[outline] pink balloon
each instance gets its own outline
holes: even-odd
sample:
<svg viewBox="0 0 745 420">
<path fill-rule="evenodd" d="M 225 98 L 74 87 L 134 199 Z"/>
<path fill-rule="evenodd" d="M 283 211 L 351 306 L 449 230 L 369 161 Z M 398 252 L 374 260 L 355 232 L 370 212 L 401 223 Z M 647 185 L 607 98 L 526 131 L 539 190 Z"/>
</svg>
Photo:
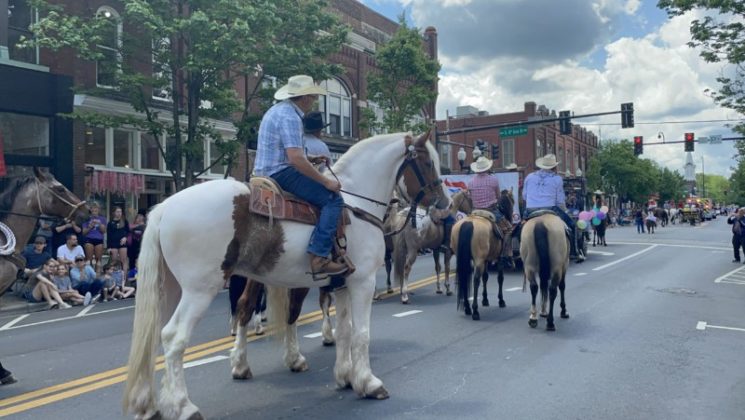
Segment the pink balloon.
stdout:
<svg viewBox="0 0 745 420">
<path fill-rule="evenodd" d="M 586 211 L 583 211 L 579 213 L 579 218 L 580 220 L 589 221 L 592 217 L 591 213 Z"/>
</svg>

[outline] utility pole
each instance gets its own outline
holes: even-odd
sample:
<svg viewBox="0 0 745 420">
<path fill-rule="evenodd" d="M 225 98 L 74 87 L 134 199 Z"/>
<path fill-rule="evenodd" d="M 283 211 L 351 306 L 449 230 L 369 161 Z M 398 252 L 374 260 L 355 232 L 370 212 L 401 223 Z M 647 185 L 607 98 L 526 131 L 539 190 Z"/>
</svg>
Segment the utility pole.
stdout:
<svg viewBox="0 0 745 420">
<path fill-rule="evenodd" d="M 703 153 L 701 157 L 702 161 L 702 197 L 706 198 L 705 179 L 705 173 L 704 158 Z"/>
</svg>

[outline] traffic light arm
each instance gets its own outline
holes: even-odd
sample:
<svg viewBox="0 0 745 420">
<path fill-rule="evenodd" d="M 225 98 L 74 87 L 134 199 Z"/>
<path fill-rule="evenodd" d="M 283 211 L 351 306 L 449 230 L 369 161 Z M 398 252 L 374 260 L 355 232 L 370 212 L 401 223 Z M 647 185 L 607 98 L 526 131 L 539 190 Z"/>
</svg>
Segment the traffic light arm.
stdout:
<svg viewBox="0 0 745 420">
<path fill-rule="evenodd" d="M 594 113 L 590 114 L 574 115 L 564 118 L 559 117 L 525 121 L 518 121 L 506 123 L 484 125 L 471 127 L 453 129 L 445 131 L 438 131 L 436 135 L 444 135 L 477 131 L 481 131 L 486 129 L 511 127 L 518 126 L 523 126 L 540 125 L 553 122 L 561 121 L 567 118 L 571 121 L 573 119 L 610 115 L 621 114 L 622 111 L 608 111 L 610 112 Z"/>
</svg>

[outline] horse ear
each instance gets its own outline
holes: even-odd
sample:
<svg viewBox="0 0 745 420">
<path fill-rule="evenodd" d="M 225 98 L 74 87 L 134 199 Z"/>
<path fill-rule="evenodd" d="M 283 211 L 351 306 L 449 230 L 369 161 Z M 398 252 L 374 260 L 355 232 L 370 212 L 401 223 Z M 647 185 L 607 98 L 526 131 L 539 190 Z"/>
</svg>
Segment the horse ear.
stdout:
<svg viewBox="0 0 745 420">
<path fill-rule="evenodd" d="M 46 180 L 48 172 L 49 171 L 47 171 L 36 166 L 34 166 L 33 169 L 34 174 L 37 179 L 42 180 Z"/>
<path fill-rule="evenodd" d="M 424 146 L 426 142 L 430 137 L 432 129 L 430 127 L 430 129 L 417 139 L 414 144 L 417 147 L 424 147 Z"/>
</svg>

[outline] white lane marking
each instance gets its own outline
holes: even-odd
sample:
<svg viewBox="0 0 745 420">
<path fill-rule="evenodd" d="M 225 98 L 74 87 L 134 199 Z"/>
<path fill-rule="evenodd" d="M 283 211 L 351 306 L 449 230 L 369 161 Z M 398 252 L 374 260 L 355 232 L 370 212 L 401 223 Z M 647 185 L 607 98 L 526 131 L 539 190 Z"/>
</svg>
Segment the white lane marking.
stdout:
<svg viewBox="0 0 745 420">
<path fill-rule="evenodd" d="M 74 316 L 79 317 L 81 317 L 86 315 L 91 310 L 92 310 L 95 305 L 96 304 L 92 304 L 88 306 L 87 306 L 76 315 Z"/>
<path fill-rule="evenodd" d="M 304 338 L 308 338 L 312 339 L 313 338 L 317 338 L 322 336 L 322 333 L 320 332 L 315 332 L 317 333 L 307 334 L 309 335 L 304 335 Z"/>
<path fill-rule="evenodd" d="M 705 246 L 695 245 L 669 244 L 660 243 L 642 242 L 631 242 L 617 241 L 613 241 L 613 244 L 630 245 L 653 245 L 669 247 L 688 248 L 699 249 L 722 250 L 727 251 L 731 251 L 731 247 L 727 248 L 728 247 Z"/>
<path fill-rule="evenodd" d="M 657 247 L 659 245 L 655 244 L 638 252 L 637 252 L 610 263 L 594 268 L 593 271 L 598 271 L 609 267 L 615 265 L 624 261 L 635 257 L 651 250 Z"/>
<path fill-rule="evenodd" d="M 507 292 L 518 291 L 522 290 L 522 287 L 512 287 L 514 288 L 510 288 L 503 290 Z"/>
<path fill-rule="evenodd" d="M 731 275 L 742 271 L 745 270 L 745 266 L 741 266 L 743 267 L 739 267 L 723 275 L 714 280 L 715 283 L 719 283 L 726 278 Z"/>
<path fill-rule="evenodd" d="M 228 359 L 228 356 L 222 355 L 216 355 L 218 356 L 208 357 L 210 358 L 201 359 L 189 362 L 184 364 L 183 367 L 185 369 L 202 365 Z"/>
<path fill-rule="evenodd" d="M 423 312 L 420 310 L 412 310 L 410 311 L 404 312 L 392 315 L 394 316 L 392 317 L 396 317 L 400 318 L 416 314 Z"/>
<path fill-rule="evenodd" d="M 723 280 L 718 283 L 736 284 L 739 285 L 745 285 L 745 281 L 741 280 Z"/>
<path fill-rule="evenodd" d="M 745 332 L 745 328 L 729 327 L 723 326 L 711 325 L 704 321 L 699 321 L 697 324 L 696 329 L 699 330 L 704 330 L 707 328 L 719 329 L 735 331 Z"/>
<path fill-rule="evenodd" d="M 584 276 L 588 274 L 584 272 L 579 272 L 581 273 L 575 273 L 575 276 Z"/>
<path fill-rule="evenodd" d="M 607 256 L 612 256 L 616 254 L 612 252 L 600 251 L 592 250 L 588 250 L 587 253 L 590 254 L 597 254 Z"/>
<path fill-rule="evenodd" d="M 6 330 L 10 330 L 51 323 L 68 320 L 75 319 L 81 319 L 76 316 L 69 316 L 55 319 L 48 320 L 16 326 L 6 328 Z M 86 313 L 86 317 L 100 314 L 118 311 L 128 309 L 134 308 L 134 305 L 130 306 L 95 312 L 87 314 Z"/>
<path fill-rule="evenodd" d="M 23 314 L 25 315 L 21 315 L 0 327 L 0 331 L 10 329 L 14 325 L 21 321 L 27 317 L 31 315 L 29 314 Z"/>
</svg>

